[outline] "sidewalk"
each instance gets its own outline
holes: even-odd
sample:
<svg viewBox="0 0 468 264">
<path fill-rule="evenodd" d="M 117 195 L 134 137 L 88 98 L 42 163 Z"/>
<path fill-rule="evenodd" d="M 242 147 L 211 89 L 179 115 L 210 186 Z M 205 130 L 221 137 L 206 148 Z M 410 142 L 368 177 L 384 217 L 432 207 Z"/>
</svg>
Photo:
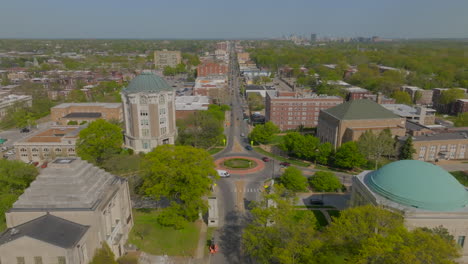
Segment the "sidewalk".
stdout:
<svg viewBox="0 0 468 264">
<path fill-rule="evenodd" d="M 198 243 L 197 250 L 196 250 L 194 258 L 197 260 L 203 259 L 205 257 L 204 255 L 206 246 L 207 236 L 207 226 L 204 221 L 202 221 Z"/>
</svg>

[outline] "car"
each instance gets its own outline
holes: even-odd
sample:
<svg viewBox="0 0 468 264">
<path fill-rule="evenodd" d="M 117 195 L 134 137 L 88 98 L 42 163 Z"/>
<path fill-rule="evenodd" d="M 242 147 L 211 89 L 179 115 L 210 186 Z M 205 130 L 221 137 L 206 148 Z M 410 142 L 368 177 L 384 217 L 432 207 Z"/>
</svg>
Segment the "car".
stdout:
<svg viewBox="0 0 468 264">
<path fill-rule="evenodd" d="M 13 155 L 14 153 L 15 152 L 11 150 L 9 151 L 8 151 L 4 154 L 9 155 Z"/>
<path fill-rule="evenodd" d="M 30 129 L 28 128 L 22 128 L 20 131 L 20 133 L 29 133 L 30 131 Z"/>
<path fill-rule="evenodd" d="M 289 167 L 291 164 L 287 162 L 282 162 L 281 161 L 280 166 L 285 167 Z"/>
<path fill-rule="evenodd" d="M 241 137 L 245 137 L 245 134 L 243 133 L 240 134 Z"/>
<path fill-rule="evenodd" d="M 252 146 L 248 145 L 244 147 L 246 148 L 245 149 L 250 151 L 253 150 Z"/>
<path fill-rule="evenodd" d="M 44 162 L 41 166 L 41 168 L 47 168 L 48 164 L 48 162 Z"/>
<path fill-rule="evenodd" d="M 271 161 L 270 160 L 268 157 L 264 157 L 263 156 L 262 161 L 267 162 Z"/>
<path fill-rule="evenodd" d="M 230 177 L 230 175 L 228 171 L 224 170 L 217 170 L 217 172 L 219 176 L 224 178 L 225 177 Z"/>
<path fill-rule="evenodd" d="M 324 205 L 324 203 L 322 199 L 310 199 L 309 202 L 310 205 Z"/>
<path fill-rule="evenodd" d="M 33 162 L 32 165 L 36 167 L 37 166 L 39 165 L 39 162 L 35 161 L 37 162 Z"/>
</svg>

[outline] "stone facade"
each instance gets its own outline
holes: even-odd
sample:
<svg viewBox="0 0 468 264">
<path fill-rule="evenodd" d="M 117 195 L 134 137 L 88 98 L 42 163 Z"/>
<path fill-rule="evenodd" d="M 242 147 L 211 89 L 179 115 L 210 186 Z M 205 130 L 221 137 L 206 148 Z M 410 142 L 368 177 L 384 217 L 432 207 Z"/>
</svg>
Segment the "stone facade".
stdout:
<svg viewBox="0 0 468 264">
<path fill-rule="evenodd" d="M 468 158 L 467 148 L 468 146 L 468 131 L 466 132 L 458 132 L 442 133 L 438 134 L 430 133 L 423 135 L 413 137 L 413 146 L 416 151 L 413 155 L 413 160 L 432 161 L 445 159 L 446 160 L 463 160 Z M 402 144 L 407 137 L 401 139 Z"/>
<path fill-rule="evenodd" d="M 159 145 L 166 144 L 174 144 L 176 138 L 177 132 L 175 124 L 175 95 L 173 91 L 162 91 L 156 92 L 122 93 L 122 100 L 124 107 L 124 115 L 126 128 L 125 139 L 125 144 L 137 152 L 148 152 Z"/>
<path fill-rule="evenodd" d="M 47 242 L 49 236 L 43 236 L 43 240 L 39 239 L 30 239 L 31 235 L 20 233 L 21 237 L 9 242 L 0 243 L 0 263 L 17 263 L 17 257 L 24 258 L 26 263 L 34 263 L 34 257 L 41 257 L 44 263 L 60 263 L 57 258 L 62 257 L 67 264 L 77 264 L 88 263 L 92 258 L 96 249 L 100 248 L 104 241 L 108 244 L 116 257 L 122 256 L 124 252 L 124 247 L 133 224 L 131 205 L 128 183 L 126 180 L 116 177 L 78 158 L 60 158 L 50 163 L 48 168 L 44 169 L 32 184 L 25 191 L 6 214 L 6 218 L 8 230 L 0 238 L 9 234 L 16 229 L 21 231 L 21 226 L 49 214 L 70 224 L 80 225 L 86 227 L 86 232 L 70 246 L 69 239 L 59 237 L 55 244 Z M 75 235 L 71 233 L 64 233 L 65 237 Z M 37 231 L 31 230 L 28 232 L 33 234 Z M 58 241 L 63 241 L 65 245 L 61 245 Z"/>
<path fill-rule="evenodd" d="M 154 63 L 156 68 L 158 68 L 162 69 L 167 66 L 174 67 L 181 63 L 182 58 L 181 53 L 180 51 L 174 51 L 163 50 L 159 51 L 155 51 L 154 54 Z"/>
<path fill-rule="evenodd" d="M 64 103 L 51 108 L 51 118 L 53 122 L 58 125 L 67 125 L 69 121 L 75 121 L 79 124 L 85 121 L 89 123 L 99 118 L 107 120 L 115 120 L 119 122 L 123 122 L 123 117 L 122 104 L 118 103 Z"/>
</svg>

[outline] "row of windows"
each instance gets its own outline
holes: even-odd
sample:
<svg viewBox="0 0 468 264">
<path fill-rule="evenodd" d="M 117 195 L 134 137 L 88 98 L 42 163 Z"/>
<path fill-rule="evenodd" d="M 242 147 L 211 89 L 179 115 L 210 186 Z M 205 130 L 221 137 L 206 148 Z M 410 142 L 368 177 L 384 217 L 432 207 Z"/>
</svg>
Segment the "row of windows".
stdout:
<svg viewBox="0 0 468 264">
<path fill-rule="evenodd" d="M 334 105 L 341 104 L 338 102 L 325 102 L 322 101 L 318 102 L 299 102 L 281 103 L 275 103 L 277 102 L 272 103 L 272 105 L 277 106 L 311 106 L 328 105 Z"/>
<path fill-rule="evenodd" d="M 318 115 L 318 112 L 286 112 L 288 113 L 284 112 L 274 112 L 272 113 L 273 117 L 275 115 L 286 115 L 286 114 L 290 116 L 293 115 Z"/>
<path fill-rule="evenodd" d="M 144 96 L 140 96 L 140 104 L 145 105 L 148 103 L 148 98 Z M 161 95 L 159 98 L 159 102 L 160 104 L 164 104 L 165 102 L 165 96 Z M 170 99 L 170 97 L 167 98 Z"/>
<path fill-rule="evenodd" d="M 439 151 L 440 152 L 446 152 L 448 151 L 449 158 L 455 158 L 456 156 L 457 149 L 457 145 L 453 144 L 449 145 L 443 145 L 439 147 Z M 437 147 L 439 146 L 433 145 L 432 144 L 429 148 L 428 153 L 429 154 L 428 159 L 433 161 L 436 157 L 437 151 Z M 418 158 L 423 160 L 426 155 L 427 146 L 426 148 L 426 146 L 421 146 L 419 150 Z M 458 158 L 464 158 L 465 154 L 466 145 L 459 145 L 459 149 Z M 448 154 L 446 153 L 440 153 L 442 155 Z"/>
<path fill-rule="evenodd" d="M 35 153 L 33 152 L 38 152 L 41 150 L 37 148 L 32 148 L 31 151 L 31 152 Z M 48 152 L 51 150 L 48 148 L 44 148 L 43 147 L 42 152 Z M 61 152 L 62 150 L 62 148 L 55 148 L 54 151 L 57 152 Z M 21 147 L 20 152 L 27 152 L 27 149 L 26 148 L 22 148 Z M 73 152 L 76 150 L 73 148 L 68 148 L 68 152 Z"/>
<path fill-rule="evenodd" d="M 284 119 L 281 115 L 281 117 L 273 118 L 275 120 L 318 120 L 318 117 L 317 116 L 313 117 L 314 116 L 305 117 L 307 116 L 299 117 L 287 117 L 289 118 L 284 117 Z"/>
<path fill-rule="evenodd" d="M 37 264 L 43 264 L 43 261 L 42 256 L 37 256 L 33 257 L 34 262 L 32 263 Z M 23 257 L 19 256 L 21 257 L 16 257 L 16 263 L 19 264 L 26 264 L 26 262 L 25 257 Z M 66 260 L 65 256 L 58 256 L 57 258 L 58 264 L 66 264 Z M 1 256 L 0 259 L 0 264 L 2 263 L 1 260 Z"/>
<path fill-rule="evenodd" d="M 143 137 L 149 137 L 150 135 L 150 130 L 148 129 L 142 129 L 141 132 L 143 133 L 141 133 Z M 161 127 L 160 130 L 160 134 L 162 135 L 166 134 L 167 130 L 167 128 L 165 127 Z"/>
<path fill-rule="evenodd" d="M 273 111 L 310 111 L 308 112 L 313 111 L 318 112 L 320 110 L 327 109 L 329 108 L 323 107 L 308 108 L 304 107 L 300 108 L 287 107 L 289 108 L 283 107 L 272 107 Z"/>
</svg>

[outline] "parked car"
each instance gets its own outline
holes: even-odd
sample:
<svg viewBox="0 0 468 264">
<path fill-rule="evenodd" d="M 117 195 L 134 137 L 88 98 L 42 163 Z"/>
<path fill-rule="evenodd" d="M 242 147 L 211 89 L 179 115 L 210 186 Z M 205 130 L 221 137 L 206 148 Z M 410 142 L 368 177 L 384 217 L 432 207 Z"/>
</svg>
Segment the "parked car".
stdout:
<svg viewBox="0 0 468 264">
<path fill-rule="evenodd" d="M 48 164 L 48 162 L 44 162 L 41 166 L 41 168 L 47 168 Z"/>
<path fill-rule="evenodd" d="M 32 165 L 34 165 L 36 168 L 39 164 L 39 162 L 35 161 L 37 162 L 33 162 Z"/>
<path fill-rule="evenodd" d="M 20 133 L 29 133 L 30 131 L 30 129 L 28 128 L 22 128 L 20 131 Z"/>
<path fill-rule="evenodd" d="M 263 157 L 262 159 L 264 162 L 268 162 L 271 160 L 267 157 Z"/>
<path fill-rule="evenodd" d="M 289 167 L 291 164 L 287 162 L 282 162 L 281 161 L 280 166 L 285 167 Z"/>
<path fill-rule="evenodd" d="M 244 147 L 246 148 L 245 149 L 250 151 L 254 149 L 249 145 L 248 145 Z"/>
<path fill-rule="evenodd" d="M 218 175 L 221 177 L 229 177 L 230 175 L 228 171 L 224 170 L 217 170 Z"/>
</svg>

